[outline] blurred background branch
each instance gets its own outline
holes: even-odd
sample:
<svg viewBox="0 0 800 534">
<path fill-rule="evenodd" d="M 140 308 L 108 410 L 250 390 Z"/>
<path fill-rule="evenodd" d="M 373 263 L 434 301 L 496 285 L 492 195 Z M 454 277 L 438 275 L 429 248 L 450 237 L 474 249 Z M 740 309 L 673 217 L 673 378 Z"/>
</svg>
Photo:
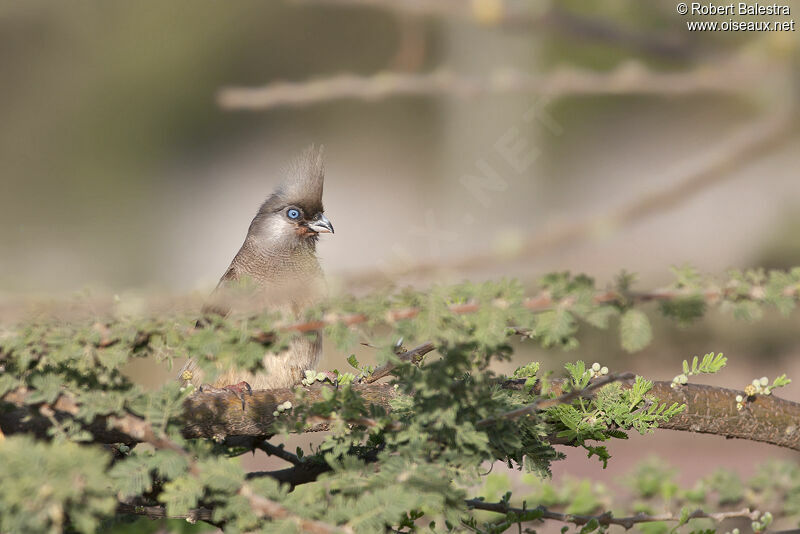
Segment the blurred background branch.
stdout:
<svg viewBox="0 0 800 534">
<path fill-rule="evenodd" d="M 693 54 L 693 47 L 690 41 L 677 32 L 668 34 L 635 30 L 595 16 L 587 16 L 565 9 L 553 2 L 534 3 L 530 2 L 515 2 L 503 0 L 476 0 L 472 1 L 450 0 L 413 0 L 407 1 L 385 0 L 294 0 L 300 4 L 324 5 L 342 7 L 381 9 L 401 15 L 454 18 L 477 24 L 506 30 L 560 33 L 575 39 L 591 42 L 607 43 L 628 48 L 632 51 L 673 59 L 686 58 Z"/>
<path fill-rule="evenodd" d="M 369 76 L 346 74 L 303 82 L 276 82 L 256 88 L 232 87 L 221 89 L 218 98 L 219 104 L 225 109 L 264 110 L 282 106 L 304 106 L 332 100 L 347 98 L 377 100 L 394 96 L 430 96 L 463 98 L 495 94 L 527 93 L 549 98 L 601 95 L 638 95 L 671 96 L 708 93 L 747 93 L 758 89 L 762 79 L 776 75 L 779 71 L 762 62 L 745 61 L 734 59 L 679 72 L 661 72 L 649 69 L 637 62 L 624 63 L 608 72 L 599 72 L 573 67 L 562 67 L 543 74 L 527 73 L 509 69 L 496 71 L 486 76 L 474 76 L 460 75 L 444 69 L 422 74 L 384 72 Z"/>
<path fill-rule="evenodd" d="M 506 262 L 529 260 L 586 240 L 601 238 L 644 219 L 674 208 L 704 190 L 736 176 L 732 171 L 736 168 L 758 160 L 792 139 L 798 128 L 797 116 L 791 108 L 742 127 L 681 166 L 682 175 L 662 188 L 644 192 L 627 202 L 604 213 L 573 221 L 567 221 L 536 233 L 516 249 L 501 255 Z M 484 268 L 495 263 L 499 257 L 496 251 L 477 253 L 450 261 L 420 262 L 410 265 L 377 270 L 367 270 L 349 275 L 343 279 L 347 285 L 357 287 L 383 283 L 403 277 L 419 277 L 447 271 L 468 272 Z"/>
</svg>

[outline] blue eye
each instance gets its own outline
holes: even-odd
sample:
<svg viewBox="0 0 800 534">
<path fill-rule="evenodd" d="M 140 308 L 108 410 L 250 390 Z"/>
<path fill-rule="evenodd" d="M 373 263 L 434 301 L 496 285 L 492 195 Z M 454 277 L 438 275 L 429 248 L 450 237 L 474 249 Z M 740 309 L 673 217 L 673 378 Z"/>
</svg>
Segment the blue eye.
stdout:
<svg viewBox="0 0 800 534">
<path fill-rule="evenodd" d="M 287 211 L 287 216 L 291 219 L 297 219 L 301 216 L 299 210 L 292 208 Z"/>
</svg>

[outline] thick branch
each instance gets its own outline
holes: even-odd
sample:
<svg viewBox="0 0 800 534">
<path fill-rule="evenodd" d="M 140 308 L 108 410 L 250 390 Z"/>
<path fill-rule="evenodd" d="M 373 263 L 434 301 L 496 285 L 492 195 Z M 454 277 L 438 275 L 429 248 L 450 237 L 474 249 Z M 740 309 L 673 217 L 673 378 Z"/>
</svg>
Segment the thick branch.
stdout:
<svg viewBox="0 0 800 534">
<path fill-rule="evenodd" d="M 654 382 L 652 393 L 662 403 L 685 403 L 688 409 L 665 422 L 659 424 L 660 428 L 697 433 L 704 433 L 767 443 L 800 451 L 800 404 L 771 395 L 751 397 L 741 411 L 737 410 L 735 397 L 739 395 L 747 397 L 743 391 L 702 385 L 689 384 L 673 389 L 668 381 Z M 212 438 L 220 440 L 237 436 L 263 437 L 271 434 L 277 406 L 287 401 L 296 402 L 294 391 L 289 389 L 255 391 L 247 400 L 246 409 L 242 410 L 241 401 L 237 396 L 224 391 L 195 394 L 185 402 L 184 421 L 184 435 L 189 438 Z M 7 435 L 22 432 L 37 431 L 44 437 L 50 423 L 47 418 L 24 405 L 24 396 L 17 396 L 18 408 L 0 413 L 0 426 Z M 353 388 L 364 398 L 367 404 L 374 404 L 390 411 L 390 403 L 399 394 L 391 384 L 353 384 Z M 101 443 L 134 442 L 143 441 L 133 430 L 130 435 L 120 430 L 123 424 L 109 432 L 106 420 L 100 418 L 87 427 L 94 432 L 95 441 Z M 323 400 L 321 389 L 332 386 L 318 384 L 305 389 L 305 402 L 310 404 Z M 327 430 L 328 424 L 322 421 L 307 431 Z M 550 383 L 555 393 L 559 393 L 557 380 Z M 511 388 L 518 387 L 517 381 L 509 381 L 505 385 Z M 60 399 L 53 407 L 60 408 Z M 30 417 L 23 423 L 23 414 Z M 8 394 L 5 399 L 8 403 L 11 398 Z"/>
<path fill-rule="evenodd" d="M 742 391 L 704 385 L 695 385 L 691 384 L 672 389 L 671 382 L 654 382 L 651 393 L 663 403 L 686 403 L 687 410 L 673 417 L 669 421 L 659 424 L 660 428 L 699 433 L 703 433 L 767 443 L 800 451 L 800 404 L 771 395 L 751 397 L 741 411 L 736 409 L 736 395 L 748 396 Z"/>
<path fill-rule="evenodd" d="M 738 390 L 690 384 L 673 389 L 670 381 L 654 382 L 652 393 L 661 403 L 686 403 L 686 411 L 659 425 L 660 428 L 699 433 L 705 433 L 772 444 L 800 451 L 800 404 L 773 396 L 757 396 L 751 399 L 741 411 L 737 410 L 735 397 L 745 393 Z M 287 390 L 256 391 L 248 402 L 247 411 L 242 411 L 240 401 L 234 395 L 216 394 L 210 395 L 198 394 L 187 400 L 186 410 L 187 418 L 186 435 L 190 437 L 225 437 L 231 435 L 268 435 L 274 418 L 272 414 L 277 405 L 287 400 L 294 400 L 294 392 Z M 390 402 L 398 394 L 392 385 L 385 384 L 353 384 L 353 388 L 364 397 L 368 404 L 376 404 L 387 410 L 391 409 Z M 306 402 L 311 403 L 322 400 L 321 389 L 328 386 L 306 388 Z M 328 426 L 320 424 L 310 430 L 325 430 Z M 558 382 L 553 382 L 554 390 L 558 391 Z"/>
</svg>

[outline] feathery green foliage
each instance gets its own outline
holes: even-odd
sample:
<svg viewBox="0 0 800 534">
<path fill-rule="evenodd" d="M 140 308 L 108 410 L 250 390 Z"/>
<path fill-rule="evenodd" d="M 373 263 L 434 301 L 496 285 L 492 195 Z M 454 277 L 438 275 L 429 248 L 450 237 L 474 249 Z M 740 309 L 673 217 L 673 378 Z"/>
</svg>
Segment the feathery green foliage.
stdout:
<svg viewBox="0 0 800 534">
<path fill-rule="evenodd" d="M 209 378 L 230 366 L 258 370 L 266 353 L 282 351 L 293 334 L 280 326 L 287 323 L 273 313 L 211 318 L 200 327 L 192 314 L 138 318 L 113 316 L 68 322 L 48 320 L 24 323 L 0 338 L 0 414 L 6 439 L 0 442 L 0 463 L 8 480 L 0 491 L 0 530 L 18 532 L 95 532 L 125 504 L 127 513 L 207 520 L 231 532 L 284 532 L 313 524 L 318 531 L 377 532 L 389 527 L 404 533 L 429 527 L 434 531 L 500 532 L 523 521 L 552 518 L 541 506 L 559 505 L 572 513 L 593 513 L 610 504 L 582 485 L 566 501 L 544 481 L 533 505 L 490 520 L 472 499 L 485 477 L 485 465 L 499 461 L 528 473 L 529 480 L 546 481 L 552 462 L 563 457 L 553 442 L 580 447 L 606 465 L 611 453 L 600 442 L 623 438 L 631 431 L 646 434 L 682 412 L 683 404 L 662 402 L 652 394 L 653 382 L 639 376 L 624 383 L 580 361 L 569 363 L 560 377 L 548 377 L 539 362 L 527 362 L 508 377 L 494 373 L 492 363 L 510 358 L 515 334 L 546 348 L 575 348 L 581 329 L 618 325 L 622 347 L 632 352 L 644 348 L 653 336 L 645 305 L 657 295 L 664 315 L 683 324 L 710 309 L 705 295 L 714 293 L 713 303 L 739 317 L 754 318 L 768 304 L 785 313 L 794 307 L 800 285 L 800 271 L 732 273 L 726 281 L 712 282 L 684 268 L 673 286 L 655 294 L 634 293 L 631 276 L 622 276 L 614 288 L 601 292 L 590 277 L 556 273 L 543 278 L 535 299 L 517 282 L 508 280 L 333 301 L 306 313 L 305 320 L 326 321 L 325 332 L 345 349 L 365 334 L 381 349 L 381 364 L 390 364 L 393 386 L 389 403 L 362 396 L 362 384 L 376 369 L 350 358 L 357 373 L 309 371 L 307 385 L 298 387 L 293 398 L 260 415 L 273 418 L 269 433 L 301 432 L 324 422 L 328 431 L 319 445 L 282 456 L 295 464 L 293 484 L 281 484 L 278 474 L 245 474 L 236 456 L 263 442 L 265 435 L 234 436 L 215 431 L 202 438 L 187 438 L 185 402 L 194 391 L 175 382 L 149 392 L 130 381 L 124 371 L 132 359 L 148 356 L 170 365 L 175 358 L 193 357 Z M 409 345 L 431 341 L 438 351 L 424 362 L 403 360 L 397 355 L 399 338 Z M 717 371 L 726 363 L 721 353 L 685 363 L 685 375 Z M 739 502 L 744 498 L 731 482 L 720 504 Z M 582 532 L 607 529 L 601 516 L 587 520 Z M 640 493 L 657 483 L 642 474 Z M 512 496 L 504 493 L 498 506 L 511 507 Z M 795 481 L 780 490 L 794 494 Z M 781 376 L 768 389 L 786 384 Z M 599 379 L 610 383 L 592 390 Z M 760 529 L 769 521 L 758 517 Z"/>
</svg>

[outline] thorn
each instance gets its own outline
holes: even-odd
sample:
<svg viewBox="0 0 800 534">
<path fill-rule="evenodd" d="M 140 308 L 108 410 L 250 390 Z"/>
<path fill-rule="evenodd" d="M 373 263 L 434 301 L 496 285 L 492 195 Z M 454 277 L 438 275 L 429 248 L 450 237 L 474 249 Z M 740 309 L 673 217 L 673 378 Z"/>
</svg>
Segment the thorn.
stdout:
<svg viewBox="0 0 800 534">
<path fill-rule="evenodd" d="M 223 389 L 227 390 L 236 395 L 241 401 L 243 411 L 247 410 L 246 409 L 246 405 L 245 392 L 252 396 L 252 389 L 250 385 L 246 381 L 242 381 L 236 384 L 225 386 Z"/>
</svg>

